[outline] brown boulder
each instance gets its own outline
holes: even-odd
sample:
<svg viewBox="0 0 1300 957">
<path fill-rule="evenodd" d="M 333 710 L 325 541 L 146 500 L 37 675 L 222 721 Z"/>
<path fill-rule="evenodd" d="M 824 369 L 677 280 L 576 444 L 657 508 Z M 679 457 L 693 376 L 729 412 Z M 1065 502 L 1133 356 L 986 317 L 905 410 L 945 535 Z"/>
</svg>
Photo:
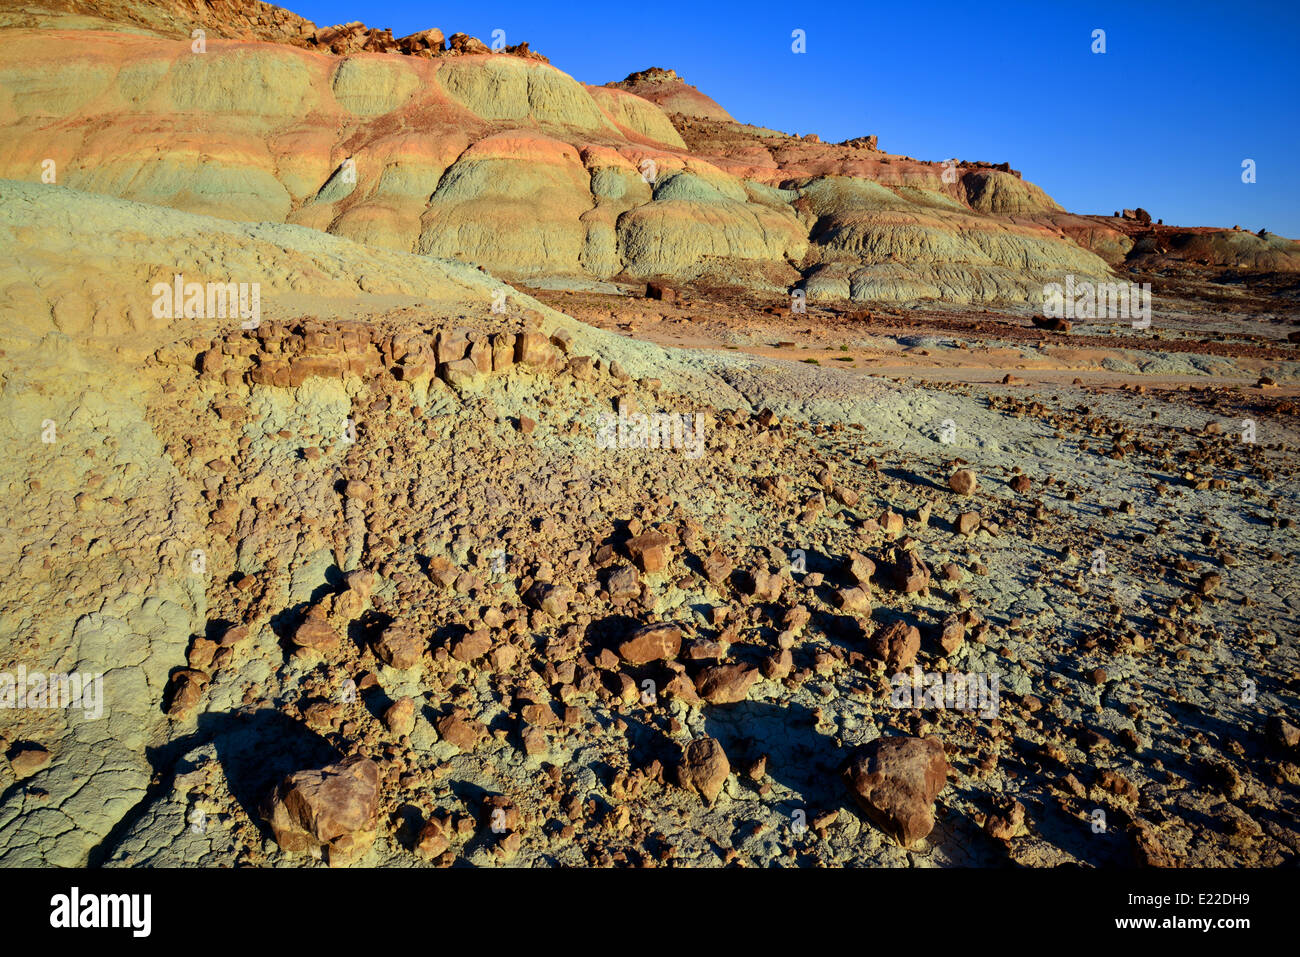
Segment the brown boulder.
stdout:
<svg viewBox="0 0 1300 957">
<path fill-rule="evenodd" d="M 463 663 L 468 663 L 483 657 L 491 651 L 492 646 L 491 635 L 489 631 L 481 628 L 467 634 L 455 641 L 451 649 L 451 655 L 454 659 Z"/>
<path fill-rule="evenodd" d="M 702 567 L 706 577 L 712 584 L 718 585 L 725 581 L 731 574 L 734 566 L 728 558 L 719 550 L 715 549 L 702 561 Z"/>
<path fill-rule="evenodd" d="M 387 664 L 398 669 L 410 669 L 419 663 L 426 648 L 427 644 L 424 638 L 417 634 L 413 627 L 404 621 L 399 620 L 391 623 L 375 643 L 374 648 L 376 655 Z"/>
<path fill-rule="evenodd" d="M 187 668 L 177 670 L 171 677 L 169 696 L 168 714 L 173 717 L 183 717 L 198 704 L 210 680 L 206 672 Z"/>
<path fill-rule="evenodd" d="M 712 804 L 719 795 L 731 770 L 728 758 L 719 742 L 711 737 L 703 737 L 692 741 L 686 747 L 677 770 L 679 786 L 687 790 L 699 793 L 707 803 Z"/>
<path fill-rule="evenodd" d="M 876 658 L 883 660 L 888 668 L 896 671 L 906 668 L 912 664 L 920 648 L 920 634 L 918 629 L 901 621 L 895 621 L 874 632 L 869 640 L 868 645 L 871 652 Z"/>
<path fill-rule="evenodd" d="M 748 589 L 755 599 L 762 601 L 769 601 L 773 602 L 779 599 L 786 580 L 781 575 L 772 573 L 762 568 L 757 568 L 748 575 Z"/>
<path fill-rule="evenodd" d="M 664 570 L 670 559 L 670 541 L 667 536 L 655 531 L 649 531 L 630 539 L 626 545 L 628 555 L 644 573 L 652 573 Z"/>
<path fill-rule="evenodd" d="M 871 579 L 876 573 L 876 565 L 871 559 L 857 552 L 850 552 L 845 561 L 846 570 L 850 576 L 864 591 L 869 589 Z"/>
<path fill-rule="evenodd" d="M 337 647 L 340 641 L 340 635 L 328 621 L 325 608 L 321 605 L 315 605 L 308 609 L 305 617 L 294 633 L 292 640 L 296 646 L 314 649 L 318 651 L 327 651 Z"/>
<path fill-rule="evenodd" d="M 515 342 L 515 363 L 542 368 L 552 368 L 558 361 L 558 351 L 547 336 L 537 332 L 525 332 L 518 335 Z"/>
<path fill-rule="evenodd" d="M 449 385 L 459 388 L 474 385 L 479 379 L 481 371 L 473 359 L 464 358 L 443 363 L 438 366 L 438 375 Z"/>
<path fill-rule="evenodd" d="M 904 847 L 908 847 L 929 834 L 934 827 L 933 802 L 946 784 L 948 765 L 941 742 L 933 736 L 924 739 L 903 736 L 876 739 L 857 751 L 846 769 L 845 777 L 855 800 L 869 818 Z"/>
<path fill-rule="evenodd" d="M 676 300 L 677 294 L 674 289 L 660 282 L 649 282 L 646 288 L 646 298 L 670 303 Z"/>
<path fill-rule="evenodd" d="M 631 566 L 621 565 L 611 570 L 606 581 L 606 589 L 612 601 L 637 597 L 641 591 L 641 585 L 637 570 Z"/>
<path fill-rule="evenodd" d="M 1072 326 L 1068 320 L 1060 317 L 1045 317 L 1035 316 L 1031 318 L 1035 327 L 1048 331 L 1059 332 L 1068 334 L 1071 330 Z"/>
<path fill-rule="evenodd" d="M 457 708 L 448 714 L 435 720 L 434 725 L 441 739 L 463 750 L 472 750 L 487 733 L 483 724 L 470 716 L 464 709 Z"/>
<path fill-rule="evenodd" d="M 959 615 L 951 614 L 944 618 L 941 624 L 938 642 L 943 651 L 947 655 L 951 655 L 960 648 L 964 641 L 965 633 L 965 626 Z"/>
<path fill-rule="evenodd" d="M 835 603 L 844 611 L 866 614 L 870 614 L 871 608 L 871 603 L 869 595 L 861 587 L 854 587 L 837 589 L 834 594 Z"/>
<path fill-rule="evenodd" d="M 323 854 L 330 865 L 345 864 L 361 856 L 372 844 L 376 836 L 381 772 L 372 760 L 356 755 L 321 769 L 300 771 L 286 777 L 270 796 L 262 811 L 277 842 L 284 851 L 291 853 L 306 851 Z"/>
<path fill-rule="evenodd" d="M 492 52 L 488 46 L 480 40 L 464 33 L 454 33 L 447 40 L 450 51 L 465 54 L 488 54 Z"/>
<path fill-rule="evenodd" d="M 529 588 L 524 597 L 527 604 L 556 619 L 563 617 L 567 612 L 574 595 L 573 589 L 566 585 L 536 582 Z"/>
<path fill-rule="evenodd" d="M 969 469 L 959 469 L 949 478 L 948 482 L 950 489 L 960 495 L 968 495 L 974 492 L 979 484 L 974 472 Z"/>
<path fill-rule="evenodd" d="M 632 665 L 642 665 L 654 661 L 675 659 L 681 650 L 682 632 L 676 625 L 669 623 L 655 623 L 636 628 L 619 646 L 618 653 L 625 662 Z"/>
<path fill-rule="evenodd" d="M 391 732 L 400 736 L 409 734 L 414 729 L 415 703 L 411 697 L 404 697 L 397 700 L 384 711 L 383 720 L 385 727 Z"/>
<path fill-rule="evenodd" d="M 498 333 L 491 338 L 492 371 L 497 372 L 507 371 L 515 363 L 516 345 L 516 336 L 512 333 Z"/>
<path fill-rule="evenodd" d="M 931 579 L 931 574 L 927 565 L 913 551 L 903 551 L 897 558 L 892 567 L 892 579 L 895 589 L 904 593 L 911 593 L 918 592 L 928 587 Z"/>
<path fill-rule="evenodd" d="M 735 703 L 746 699 L 749 690 L 759 677 L 759 672 L 755 669 L 739 664 L 711 666 L 703 670 L 695 680 L 696 690 L 700 697 L 711 704 Z"/>
<path fill-rule="evenodd" d="M 435 858 L 446 852 L 450 847 L 450 841 L 448 829 L 438 818 L 430 818 L 422 827 L 417 838 L 415 851 L 418 856 L 425 859 Z"/>
</svg>

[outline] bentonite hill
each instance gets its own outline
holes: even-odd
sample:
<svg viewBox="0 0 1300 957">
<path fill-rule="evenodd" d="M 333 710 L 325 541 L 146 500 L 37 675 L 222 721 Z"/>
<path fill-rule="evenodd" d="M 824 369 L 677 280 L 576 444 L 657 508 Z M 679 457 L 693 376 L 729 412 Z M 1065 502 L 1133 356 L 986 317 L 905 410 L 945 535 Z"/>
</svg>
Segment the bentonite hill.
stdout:
<svg viewBox="0 0 1300 957">
<path fill-rule="evenodd" d="M 0 864 L 91 866 L 511 865 L 1280 866 L 1300 855 L 1296 539 L 1300 244 L 1265 231 L 1169 226 L 1138 207 L 1101 216 L 1069 213 L 1006 162 L 917 160 L 868 134 L 837 145 L 744 124 L 667 67 L 584 86 L 525 43 L 495 51 L 471 36 L 317 26 L 282 9 L 246 0 L 0 0 L 0 754 Z"/>
</svg>

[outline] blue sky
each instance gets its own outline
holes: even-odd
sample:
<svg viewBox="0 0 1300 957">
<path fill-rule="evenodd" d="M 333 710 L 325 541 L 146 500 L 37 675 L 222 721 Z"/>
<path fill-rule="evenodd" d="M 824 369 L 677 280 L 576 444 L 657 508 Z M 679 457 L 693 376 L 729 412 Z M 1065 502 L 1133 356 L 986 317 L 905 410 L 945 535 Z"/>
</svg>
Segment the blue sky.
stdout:
<svg viewBox="0 0 1300 957">
<path fill-rule="evenodd" d="M 504 29 L 509 44 L 527 41 L 560 69 L 586 83 L 600 84 L 649 66 L 672 68 L 742 121 L 835 141 L 875 133 L 882 149 L 923 159 L 1006 160 L 1072 212 L 1108 214 L 1122 207 L 1143 206 L 1167 224 L 1259 228 L 1300 239 L 1300 0 L 1073 2 L 856 2 L 663 4 L 574 0 L 564 4 L 484 0 L 458 7 L 399 0 L 366 4 L 350 0 L 289 0 L 288 8 L 322 26 L 356 20 L 402 35 L 429 27 L 472 34 L 490 43 L 493 29 Z M 1091 52 L 1093 29 L 1106 30 L 1106 53 Z M 807 52 L 791 52 L 791 32 L 806 31 Z M 1242 161 L 1256 160 L 1256 183 L 1242 183 Z"/>
</svg>

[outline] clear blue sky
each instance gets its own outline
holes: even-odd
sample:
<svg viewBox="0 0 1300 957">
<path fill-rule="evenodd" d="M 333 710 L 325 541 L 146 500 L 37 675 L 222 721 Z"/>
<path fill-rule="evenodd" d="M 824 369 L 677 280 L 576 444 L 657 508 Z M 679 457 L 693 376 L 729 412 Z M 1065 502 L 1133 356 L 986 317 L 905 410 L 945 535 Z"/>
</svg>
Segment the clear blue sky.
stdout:
<svg viewBox="0 0 1300 957">
<path fill-rule="evenodd" d="M 288 8 L 322 26 L 356 20 L 402 35 L 429 27 L 470 34 L 490 43 L 493 29 L 503 29 L 509 44 L 527 41 L 560 69 L 586 83 L 601 84 L 649 66 L 672 68 L 742 121 L 835 141 L 876 133 L 882 149 L 919 158 L 1008 161 L 1072 212 L 1108 214 L 1119 208 L 1141 206 L 1168 224 L 1259 227 L 1300 239 L 1300 0 L 1178 0 L 991 2 L 924 0 L 920 2 L 688 3 L 486 0 L 460 5 L 344 0 L 288 0 Z M 1257 183 L 1242 184 L 1241 163 L 1248 157 L 1257 163 Z M 807 53 L 791 52 L 791 32 L 806 30 Z M 1092 30 L 1106 30 L 1106 53 L 1092 54 Z"/>
</svg>

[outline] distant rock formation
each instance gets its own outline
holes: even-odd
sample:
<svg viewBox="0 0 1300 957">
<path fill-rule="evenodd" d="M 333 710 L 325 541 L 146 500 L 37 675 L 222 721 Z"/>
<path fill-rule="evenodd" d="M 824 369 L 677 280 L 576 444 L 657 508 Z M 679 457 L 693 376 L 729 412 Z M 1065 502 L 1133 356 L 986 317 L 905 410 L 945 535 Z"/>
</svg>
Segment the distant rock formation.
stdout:
<svg viewBox="0 0 1300 957">
<path fill-rule="evenodd" d="M 55 184 L 232 220 L 298 224 L 383 249 L 457 259 L 514 279 L 540 275 L 711 282 L 785 294 L 798 287 L 810 300 L 1028 302 L 1066 274 L 1102 280 L 1135 249 L 1144 220 L 1069 214 L 1006 162 L 924 161 L 881 151 L 874 135 L 832 144 L 741 123 L 672 70 L 652 67 L 603 86 L 584 86 L 520 44 L 497 56 L 472 36 L 429 30 L 399 38 L 356 22 L 327 28 L 254 0 L 31 0 L 0 0 L 0 70 L 5 73 L 0 178 L 40 182 L 50 161 Z M 1256 238 L 1270 263 L 1294 261 L 1290 249 Z M 201 55 L 188 42 L 195 23 L 208 32 Z M 116 30 L 111 44 L 86 28 Z"/>
</svg>

